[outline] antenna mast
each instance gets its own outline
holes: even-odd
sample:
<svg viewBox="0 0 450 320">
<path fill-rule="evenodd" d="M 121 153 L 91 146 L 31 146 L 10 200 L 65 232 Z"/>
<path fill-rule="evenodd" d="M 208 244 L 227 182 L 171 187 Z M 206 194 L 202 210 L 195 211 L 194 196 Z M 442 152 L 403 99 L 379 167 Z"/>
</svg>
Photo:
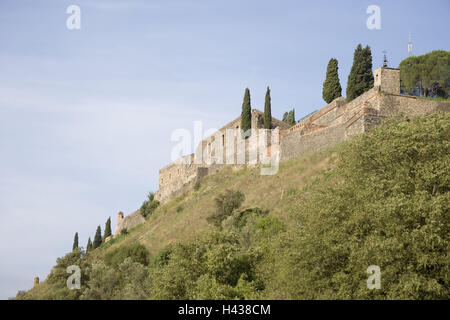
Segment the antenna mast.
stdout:
<svg viewBox="0 0 450 320">
<path fill-rule="evenodd" d="M 409 33 L 408 49 L 408 56 L 411 56 L 412 54 L 412 50 L 413 48 L 411 38 L 411 34 Z"/>
</svg>

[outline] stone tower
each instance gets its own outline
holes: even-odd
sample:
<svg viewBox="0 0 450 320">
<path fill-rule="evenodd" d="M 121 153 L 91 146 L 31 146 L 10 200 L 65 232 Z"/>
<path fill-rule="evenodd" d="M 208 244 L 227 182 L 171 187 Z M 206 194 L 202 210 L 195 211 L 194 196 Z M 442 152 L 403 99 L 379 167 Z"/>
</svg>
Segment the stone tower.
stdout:
<svg viewBox="0 0 450 320">
<path fill-rule="evenodd" d="M 379 89 L 380 91 L 391 94 L 400 94 L 400 70 L 398 69 L 385 67 L 381 67 L 374 70 L 374 87 Z"/>
<path fill-rule="evenodd" d="M 122 211 L 121 210 L 118 214 L 117 218 L 117 222 L 115 230 L 114 235 L 115 236 L 119 234 L 121 230 L 124 218 L 124 215 Z"/>
<path fill-rule="evenodd" d="M 118 214 L 117 220 L 117 224 L 121 223 L 124 217 L 123 211 L 122 213 L 121 210 Z"/>
<path fill-rule="evenodd" d="M 35 277 L 34 279 L 33 286 L 35 286 L 39 284 L 39 277 Z"/>
</svg>

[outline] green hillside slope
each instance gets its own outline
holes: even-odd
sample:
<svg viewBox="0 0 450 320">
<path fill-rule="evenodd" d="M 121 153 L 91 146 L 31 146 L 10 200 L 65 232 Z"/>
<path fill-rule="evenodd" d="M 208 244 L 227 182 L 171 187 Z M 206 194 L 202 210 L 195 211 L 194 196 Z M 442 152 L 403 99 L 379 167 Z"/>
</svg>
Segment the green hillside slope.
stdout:
<svg viewBox="0 0 450 320">
<path fill-rule="evenodd" d="M 436 114 L 412 119 L 390 119 L 367 134 L 356 137 L 329 150 L 309 155 L 281 164 L 278 174 L 271 176 L 261 176 L 257 167 L 234 171 L 229 167 L 202 180 L 199 187 L 156 209 L 144 224 L 88 253 L 74 252 L 59 260 L 47 279 L 21 297 L 25 299 L 247 299 L 431 299 L 450 297 L 449 203 L 450 169 L 450 114 Z M 82 272 L 81 290 L 67 290 L 65 267 L 72 264 L 80 265 Z M 367 268 L 372 265 L 379 266 L 381 273 L 381 289 L 371 290 L 367 288 Z M 246 198 L 241 205 L 226 190 L 242 193 Z M 213 214 L 224 219 L 217 227 L 208 217 Z M 223 195 L 221 207 L 216 200 L 219 195 Z"/>
</svg>

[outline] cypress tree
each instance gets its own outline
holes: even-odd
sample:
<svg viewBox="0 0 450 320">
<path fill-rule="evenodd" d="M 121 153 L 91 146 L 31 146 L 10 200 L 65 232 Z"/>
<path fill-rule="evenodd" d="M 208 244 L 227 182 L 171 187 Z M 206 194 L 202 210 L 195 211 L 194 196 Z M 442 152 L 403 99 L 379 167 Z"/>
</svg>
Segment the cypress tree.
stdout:
<svg viewBox="0 0 450 320">
<path fill-rule="evenodd" d="M 370 90 L 374 85 L 374 77 L 372 69 L 373 65 L 372 60 L 372 56 L 371 49 L 367 44 L 366 46 L 363 50 L 364 66 L 363 81 L 363 87 L 364 91 L 363 92 Z"/>
<path fill-rule="evenodd" d="M 354 54 L 352 67 L 350 73 L 348 77 L 346 92 L 347 98 L 346 96 L 347 101 L 348 101 L 352 100 L 358 96 L 356 92 L 357 88 L 356 89 L 357 79 L 358 73 L 361 73 L 362 63 L 362 48 L 361 44 L 358 44 L 357 48 L 355 50 Z"/>
<path fill-rule="evenodd" d="M 331 58 L 327 66 L 326 78 L 323 84 L 323 89 L 322 96 L 326 103 L 330 103 L 335 99 L 341 96 L 342 90 L 339 79 L 338 74 L 338 60 L 334 58 Z"/>
<path fill-rule="evenodd" d="M 267 129 L 271 129 L 272 127 L 272 121 L 271 108 L 271 104 L 270 89 L 271 88 L 267 87 L 266 95 L 265 97 L 264 116 L 264 128 Z"/>
<path fill-rule="evenodd" d="M 95 249 L 101 245 L 102 241 L 101 231 L 101 227 L 99 226 L 98 225 L 94 238 L 93 245 L 93 249 Z"/>
<path fill-rule="evenodd" d="M 286 112 L 284 113 L 282 121 L 286 122 L 287 124 L 291 125 L 291 126 L 296 124 L 295 115 L 295 109 L 293 109 L 288 112 Z"/>
<path fill-rule="evenodd" d="M 73 251 L 78 248 L 78 233 L 76 232 L 74 237 L 73 246 Z"/>
<path fill-rule="evenodd" d="M 241 129 L 244 136 L 246 137 L 250 136 L 246 134 L 247 131 L 251 129 L 251 108 L 250 93 L 248 87 L 247 89 L 246 87 L 242 106 L 241 121 Z"/>
<path fill-rule="evenodd" d="M 110 236 L 111 236 L 111 218 L 109 217 L 106 223 L 105 228 L 104 235 L 104 239 L 105 239 Z"/>
<path fill-rule="evenodd" d="M 90 238 L 89 236 L 87 245 L 86 250 L 86 252 L 90 251 L 92 248 L 92 243 Z"/>
<path fill-rule="evenodd" d="M 369 46 L 367 46 L 363 49 L 359 43 L 356 49 L 355 48 L 353 63 L 348 79 L 346 92 L 347 96 L 347 101 L 351 101 L 373 87 L 372 57 L 371 50 Z"/>
<path fill-rule="evenodd" d="M 293 108 L 290 112 L 289 121 L 290 119 L 290 125 L 292 126 L 296 124 L 295 115 L 295 109 Z"/>
</svg>

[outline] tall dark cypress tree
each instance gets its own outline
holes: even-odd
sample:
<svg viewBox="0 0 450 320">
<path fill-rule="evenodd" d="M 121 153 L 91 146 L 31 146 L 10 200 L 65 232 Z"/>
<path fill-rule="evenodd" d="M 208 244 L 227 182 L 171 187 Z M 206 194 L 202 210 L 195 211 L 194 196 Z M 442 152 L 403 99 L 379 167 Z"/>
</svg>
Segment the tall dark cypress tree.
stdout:
<svg viewBox="0 0 450 320">
<path fill-rule="evenodd" d="M 272 123 L 271 106 L 271 102 L 270 89 L 271 88 L 267 87 L 266 95 L 265 97 L 264 116 L 264 128 L 267 129 L 271 129 L 272 127 Z"/>
<path fill-rule="evenodd" d="M 78 233 L 76 232 L 74 237 L 73 246 L 73 251 L 78 248 Z"/>
<path fill-rule="evenodd" d="M 250 93 L 248 87 L 247 89 L 246 87 L 242 106 L 241 121 L 241 128 L 244 136 L 247 137 L 250 135 L 245 133 L 251 129 L 251 108 Z"/>
<path fill-rule="evenodd" d="M 334 58 L 331 58 L 327 66 L 326 78 L 323 84 L 323 90 L 322 95 L 324 100 L 328 103 L 332 102 L 335 99 L 341 96 L 342 92 L 342 87 L 341 87 L 338 75 L 338 60 Z"/>
<path fill-rule="evenodd" d="M 372 60 L 372 56 L 371 49 L 367 44 L 366 46 L 363 50 L 364 66 L 363 81 L 364 87 L 363 85 L 364 90 L 363 92 L 370 90 L 374 85 L 374 77 L 372 69 L 373 65 Z"/>
<path fill-rule="evenodd" d="M 363 49 L 359 43 L 356 49 L 355 48 L 353 63 L 348 79 L 346 92 L 347 96 L 347 101 L 351 101 L 373 87 L 372 57 L 371 50 L 369 46 L 367 46 Z"/>
<path fill-rule="evenodd" d="M 362 60 L 363 62 L 362 53 L 362 48 L 361 44 L 358 44 L 357 48 L 355 50 L 354 54 L 352 67 L 350 73 L 348 77 L 346 92 L 347 98 L 346 96 L 347 101 L 351 101 L 352 100 L 358 96 L 357 91 L 358 75 L 362 73 Z"/>
<path fill-rule="evenodd" d="M 105 228 L 104 235 L 104 239 L 105 239 L 110 236 L 111 236 L 111 218 L 109 217 L 106 223 Z"/>
<path fill-rule="evenodd" d="M 289 118 L 291 127 L 292 126 L 296 124 L 295 115 L 295 109 L 293 108 L 290 112 L 290 116 Z"/>
<path fill-rule="evenodd" d="M 86 252 L 90 251 L 92 248 L 92 243 L 90 238 L 89 236 L 86 248 Z"/>
<path fill-rule="evenodd" d="M 93 245 L 93 249 L 95 249 L 100 246 L 102 242 L 101 228 L 102 227 L 98 226 L 94 237 Z"/>
</svg>

